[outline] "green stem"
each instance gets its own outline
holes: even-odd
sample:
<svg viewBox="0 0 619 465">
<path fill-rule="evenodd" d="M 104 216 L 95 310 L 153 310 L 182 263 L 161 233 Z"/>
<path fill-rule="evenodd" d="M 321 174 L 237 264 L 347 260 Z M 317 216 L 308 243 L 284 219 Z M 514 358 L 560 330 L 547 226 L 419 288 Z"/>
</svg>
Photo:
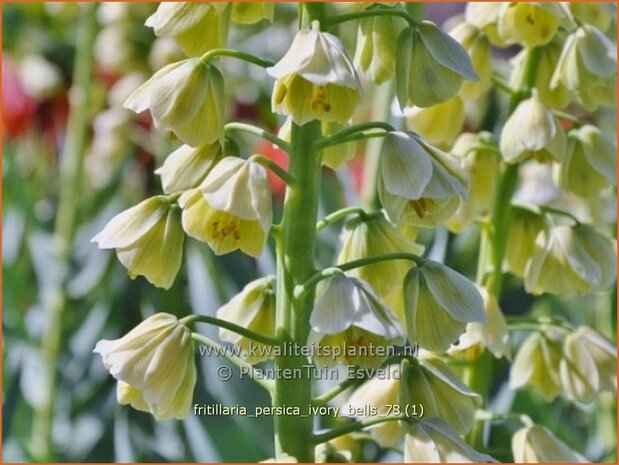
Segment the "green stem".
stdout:
<svg viewBox="0 0 619 465">
<path fill-rule="evenodd" d="M 553 111 L 554 116 L 560 119 L 568 121 L 574 125 L 576 127 L 580 127 L 583 123 L 576 117 L 566 112 L 558 110 L 553 110 Z"/>
<path fill-rule="evenodd" d="M 89 123 L 90 90 L 92 77 L 93 57 L 92 45 L 96 31 L 96 3 L 81 4 L 80 18 L 76 40 L 77 47 L 74 66 L 73 85 L 71 90 L 70 111 L 60 170 L 60 188 L 59 201 L 55 224 L 56 256 L 61 268 L 67 268 L 75 233 L 78 201 L 82 178 L 85 142 Z M 44 363 L 43 401 L 35 408 L 32 428 L 31 447 L 33 457 L 40 461 L 54 461 L 53 438 L 52 432 L 55 400 L 58 380 L 57 367 L 62 345 L 63 321 L 67 300 L 64 281 L 65 277 L 61 277 L 57 287 L 42 303 L 48 315 L 48 325 L 41 339 L 41 350 Z"/>
<path fill-rule="evenodd" d="M 244 327 L 235 324 L 215 317 L 204 315 L 191 315 L 180 320 L 181 323 L 190 327 L 193 323 L 198 322 L 205 323 L 226 329 L 256 342 L 271 346 L 276 346 L 280 345 L 280 340 L 276 338 L 257 333 Z"/>
<path fill-rule="evenodd" d="M 283 182 L 289 186 L 293 186 L 296 182 L 294 177 L 287 171 L 281 167 L 276 163 L 272 160 L 262 155 L 254 155 L 250 157 L 250 160 L 255 162 L 259 164 L 268 169 L 278 176 Z"/>
<path fill-rule="evenodd" d="M 199 58 L 202 63 L 207 64 L 216 57 L 223 56 L 234 58 L 254 64 L 263 68 L 274 67 L 274 63 L 270 61 L 253 55 L 248 53 L 232 49 L 219 48 L 208 51 Z"/>
<path fill-rule="evenodd" d="M 399 17 L 407 21 L 410 27 L 416 27 L 418 24 L 417 20 L 407 12 L 395 8 L 391 9 L 385 8 L 383 9 L 372 9 L 351 13 L 334 16 L 328 19 L 326 27 L 332 27 L 339 24 L 350 21 L 364 18 L 382 16 L 388 16 Z"/>
<path fill-rule="evenodd" d="M 336 211 L 328 215 L 316 224 L 316 231 L 320 232 L 333 224 L 346 218 L 353 215 L 357 215 L 362 219 L 366 219 L 368 215 L 363 208 L 357 207 L 348 207 Z"/>
<path fill-rule="evenodd" d="M 371 129 L 381 129 L 388 133 L 396 130 L 390 124 L 378 121 L 375 121 L 356 125 L 342 129 L 322 138 L 322 139 L 317 142 L 316 150 L 321 150 L 329 146 L 341 144 L 340 138 L 348 142 L 348 137 Z"/>
<path fill-rule="evenodd" d="M 232 122 L 225 125 L 225 129 L 226 133 L 233 131 L 239 131 L 244 132 L 255 135 L 270 142 L 271 142 L 287 152 L 291 149 L 289 143 L 283 140 L 266 130 L 255 126 L 250 124 L 237 122 Z"/>
<path fill-rule="evenodd" d="M 333 429 L 324 433 L 320 434 L 314 436 L 314 444 L 320 444 L 344 435 L 359 431 L 372 426 L 391 421 L 404 421 L 408 422 L 412 419 L 400 415 L 400 416 L 379 417 L 368 419 L 361 421 L 355 421 L 341 427 Z"/>
<path fill-rule="evenodd" d="M 338 396 L 350 388 L 358 385 L 365 381 L 364 379 L 353 378 L 349 378 L 344 381 L 336 386 L 332 389 L 315 398 L 311 403 L 316 406 L 321 406 L 326 404 L 330 401 Z"/>
<path fill-rule="evenodd" d="M 498 89 L 502 90 L 511 96 L 512 96 L 516 95 L 517 91 L 517 90 L 510 87 L 501 77 L 496 74 L 493 74 L 491 78 L 492 82 Z"/>
</svg>

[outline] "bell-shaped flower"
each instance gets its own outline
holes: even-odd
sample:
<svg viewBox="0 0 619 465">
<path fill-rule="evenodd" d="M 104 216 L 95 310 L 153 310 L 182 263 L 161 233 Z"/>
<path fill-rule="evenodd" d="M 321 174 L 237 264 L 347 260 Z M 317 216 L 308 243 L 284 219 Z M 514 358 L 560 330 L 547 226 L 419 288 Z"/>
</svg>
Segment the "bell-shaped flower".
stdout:
<svg viewBox="0 0 619 465">
<path fill-rule="evenodd" d="M 164 196 L 157 196 L 148 199 L 116 215 L 92 240 L 102 249 L 115 249 L 119 260 L 128 270 L 129 275 L 132 279 L 141 274 L 153 285 L 167 289 L 171 287 L 182 263 L 182 255 L 184 236 L 181 224 L 181 216 L 180 209 L 174 205 Z"/>
<path fill-rule="evenodd" d="M 374 16 L 360 19 L 357 34 L 357 40 L 354 61 L 355 66 L 364 72 L 367 77 L 373 82 L 378 85 L 385 83 L 392 78 L 395 72 L 396 54 L 396 46 L 398 31 L 398 22 L 389 16 Z"/>
<path fill-rule="evenodd" d="M 461 197 L 465 195 L 467 187 L 462 169 L 448 155 L 429 145 L 413 133 L 392 132 L 385 136 L 380 160 L 378 178 L 378 189 L 379 197 L 391 221 L 395 223 L 404 223 L 412 226 L 433 227 L 449 219 L 457 210 Z"/>
<path fill-rule="evenodd" d="M 397 228 L 387 221 L 382 213 L 378 213 L 364 218 L 355 219 L 346 224 L 342 237 L 343 246 L 337 261 L 340 264 L 363 258 L 398 252 L 405 252 L 420 255 L 423 251 L 423 247 L 407 239 Z M 368 283 L 379 296 L 385 296 L 396 290 L 401 290 L 403 280 L 411 265 L 410 260 L 387 260 L 350 270 L 347 275 L 356 277 Z"/>
<path fill-rule="evenodd" d="M 568 139 L 570 143 L 566 158 L 557 168 L 556 175 L 558 185 L 564 189 L 584 198 L 590 198 L 598 196 L 606 189 L 617 184 L 616 177 L 617 166 L 616 162 L 617 146 L 610 138 L 605 136 L 600 129 L 591 125 L 584 125 L 579 128 L 573 129 L 568 134 Z"/>
<path fill-rule="evenodd" d="M 492 64 L 490 46 L 490 42 L 486 34 L 479 28 L 466 22 L 462 22 L 452 29 L 449 34 L 462 45 L 469 55 L 474 69 L 480 79 L 474 82 L 468 81 L 464 82 L 458 96 L 465 100 L 474 100 L 480 98 L 487 92 L 490 87 L 492 72 Z"/>
<path fill-rule="evenodd" d="M 612 4 L 608 4 L 600 2 L 569 2 L 568 5 L 571 13 L 575 19 L 583 23 L 591 25 L 603 32 L 607 31 L 611 23 L 613 14 L 612 9 Z"/>
<path fill-rule="evenodd" d="M 409 27 L 403 30 L 398 39 L 397 49 L 403 51 L 396 61 L 396 94 L 402 109 L 409 106 L 427 107 L 440 103 L 456 95 L 460 89 L 464 80 L 475 81 L 479 78 L 467 53 L 457 41 L 444 32 L 433 23 L 428 21 L 423 21 L 417 28 Z"/>
<path fill-rule="evenodd" d="M 212 65 L 203 63 L 196 57 L 170 64 L 157 72 L 128 97 L 123 106 L 137 113 L 149 110 L 156 128 L 171 130 L 184 142 L 193 147 L 224 140 L 224 82 L 221 73 Z"/>
<path fill-rule="evenodd" d="M 486 454 L 479 453 L 468 445 L 452 428 L 439 418 L 430 418 L 407 425 L 404 443 L 404 463 L 478 463 L 497 462 L 494 458 Z"/>
<path fill-rule="evenodd" d="M 274 276 L 267 276 L 251 282 L 245 286 L 243 290 L 217 311 L 218 318 L 231 322 L 259 334 L 270 336 L 275 336 L 275 301 Z M 219 331 L 220 338 L 224 341 L 232 343 L 241 348 L 243 357 L 251 363 L 257 363 L 267 359 L 268 351 L 261 349 L 265 345 L 221 327 Z"/>
<path fill-rule="evenodd" d="M 519 349 L 512 364 L 509 377 L 509 389 L 517 389 L 527 385 L 532 387 L 539 391 L 548 402 L 563 392 L 559 372 L 559 366 L 562 355 L 562 341 L 566 334 L 565 330 L 556 327 L 547 328 L 542 332 L 535 332 L 529 335 Z"/>
<path fill-rule="evenodd" d="M 567 139 L 565 133 L 549 108 L 542 103 L 538 96 L 535 92 L 531 97 L 521 102 L 505 123 L 501 133 L 500 142 L 500 149 L 504 160 L 508 163 L 516 163 L 531 157 L 543 162 L 554 160 L 561 161 L 564 157 L 567 147 Z"/>
<path fill-rule="evenodd" d="M 393 311 L 384 304 L 367 284 L 356 278 L 350 278 L 341 273 L 337 273 L 317 285 L 315 304 L 310 317 L 310 325 L 314 332 L 310 339 L 323 346 L 327 346 L 342 354 L 333 353 L 334 357 L 315 357 L 319 362 L 327 364 L 335 362 L 366 367 L 377 367 L 385 358 L 378 355 L 371 347 L 387 347 L 404 342 L 402 329 Z"/>
<path fill-rule="evenodd" d="M 267 19 L 272 22 L 273 20 L 276 2 L 232 2 L 232 21 L 238 24 L 254 24 L 259 22 L 263 19 Z"/>
<path fill-rule="evenodd" d="M 248 255 L 256 257 L 261 254 L 267 240 L 272 221 L 272 202 L 266 169 L 250 159 L 246 160 L 235 157 L 226 157 L 217 164 L 198 188 L 187 191 L 179 198 L 179 205 L 183 208 L 182 219 L 183 228 L 188 235 L 198 240 L 207 242 L 216 255 L 221 255 L 239 249 Z"/>
<path fill-rule="evenodd" d="M 196 381 L 196 371 L 194 359 L 194 345 L 191 338 L 191 331 L 174 316 L 166 313 L 158 313 L 145 320 L 120 339 L 112 340 L 100 340 L 93 351 L 101 355 L 104 366 L 118 382 L 117 397 L 120 404 L 129 404 L 139 410 L 150 412 L 158 421 L 172 418 L 183 419 L 188 413 L 192 400 L 193 391 Z"/>
<path fill-rule="evenodd" d="M 199 56 L 212 49 L 226 47 L 230 21 L 230 9 L 227 3 L 221 2 L 161 2 L 156 12 L 147 19 L 146 26 L 153 28 L 155 35 L 159 37 L 172 37 L 187 56 Z"/>
<path fill-rule="evenodd" d="M 430 143 L 438 147 L 446 149 L 451 146 L 462 130 L 465 120 L 465 112 L 464 103 L 459 96 L 455 96 L 441 103 L 426 108 L 414 107 L 404 109 L 403 113 L 406 118 L 406 128 L 417 133 Z"/>
<path fill-rule="evenodd" d="M 316 119 L 323 121 L 333 121 L 344 124 L 351 118 L 360 99 L 360 86 L 355 69 L 338 38 L 331 34 L 319 31 L 319 22 L 313 21 L 311 29 L 300 30 L 296 35 L 288 51 L 276 65 L 267 69 L 267 73 L 276 79 L 272 96 L 272 106 L 274 111 L 291 117 L 296 124 L 301 125 Z"/>
<path fill-rule="evenodd" d="M 568 36 L 564 44 L 563 49 L 556 68 L 551 80 L 551 89 L 563 84 L 570 91 L 575 99 L 587 110 L 595 110 L 599 105 L 616 106 L 616 76 L 617 68 L 616 45 L 595 27 L 588 25 L 582 25 Z"/>
<path fill-rule="evenodd" d="M 612 242 L 590 226 L 581 224 L 573 227 L 567 226 L 556 226 L 540 232 L 536 238 L 534 251 L 525 271 L 525 287 L 527 291 L 535 295 L 547 292 L 563 295 L 567 295 L 587 293 L 596 290 L 604 290 L 610 287 L 616 279 L 615 248 Z"/>
<path fill-rule="evenodd" d="M 498 19 L 504 4 L 500 2 L 467 2 L 465 9 L 465 22 L 476 27 L 485 33 L 492 45 L 499 47 L 506 47 L 505 42 L 498 33 Z"/>
<path fill-rule="evenodd" d="M 475 322 L 486 323 L 483 299 L 475 285 L 465 277 L 451 269 L 433 261 L 427 260 L 422 266 L 413 268 L 405 278 L 404 287 L 405 315 L 409 340 L 418 342 L 424 348 L 434 351 L 446 351 L 449 347 L 465 330 L 467 323 Z"/>
<path fill-rule="evenodd" d="M 349 463 L 358 461 L 358 459 L 362 450 L 364 435 L 359 433 L 353 433 L 340 436 L 325 443 L 317 445 L 315 449 L 315 457 L 316 463 Z"/>
<path fill-rule="evenodd" d="M 557 3 L 525 2 L 510 2 L 504 4 L 498 15 L 498 32 L 505 44 L 512 44 L 517 43 L 527 47 L 535 47 L 549 43 L 557 32 L 562 22 L 568 19 L 567 12 Z"/>
<path fill-rule="evenodd" d="M 473 391 L 461 381 L 454 371 L 443 362 L 434 357 L 421 357 L 418 363 L 408 363 L 403 370 L 401 384 L 400 403 L 404 405 L 423 405 L 423 418 L 439 418 L 453 428 L 460 434 L 464 434 L 469 431 L 473 423 L 475 410 L 481 405 L 481 396 Z"/>
<path fill-rule="evenodd" d="M 387 367 L 388 375 L 383 378 L 372 378 L 365 382 L 358 388 L 354 391 L 348 400 L 342 407 L 341 412 L 367 412 L 373 408 L 377 416 L 386 416 L 391 413 L 388 406 L 398 405 L 400 401 L 400 391 L 402 374 L 400 365 L 392 364 Z M 390 421 L 371 426 L 367 430 L 375 441 L 382 447 L 393 447 L 398 443 L 403 434 L 401 421 Z M 362 418 L 366 417 L 370 419 L 371 415 L 361 415 Z"/>
<path fill-rule="evenodd" d="M 590 462 L 584 456 L 573 450 L 546 428 L 540 425 L 534 425 L 521 428 L 512 436 L 512 451 L 515 463 L 586 463 Z"/>
<path fill-rule="evenodd" d="M 565 338 L 563 350 L 563 357 L 560 363 L 560 376 L 566 395 L 570 400 L 585 403 L 589 403 L 595 400 L 601 391 L 616 391 L 617 378 L 616 374 L 617 358 L 617 352 L 616 347 L 599 333 L 588 327 L 582 326 Z"/>
<path fill-rule="evenodd" d="M 187 145 L 183 145 L 170 154 L 166 159 L 164 164 L 154 172 L 161 176 L 161 180 L 163 191 L 167 194 L 177 193 L 197 187 L 205 178 L 215 165 L 223 156 L 221 143 L 217 142 L 197 147 L 192 147 Z"/>
<path fill-rule="evenodd" d="M 525 77 L 526 64 L 531 53 L 535 53 L 538 55 L 537 68 L 533 85 L 541 102 L 545 105 L 551 108 L 561 109 L 567 106 L 570 102 L 571 97 L 569 91 L 565 85 L 561 83 L 557 83 L 556 87 L 551 87 L 551 81 L 561 54 L 563 42 L 560 38 L 556 38 L 546 45 L 534 49 L 530 48 L 525 48 L 515 57 L 511 60 L 512 70 L 509 81 L 510 85 L 514 88 L 520 87 L 524 81 Z"/>
<path fill-rule="evenodd" d="M 448 352 L 453 357 L 472 361 L 478 358 L 483 352 L 487 348 L 492 355 L 497 359 L 503 357 L 511 360 L 511 352 L 510 339 L 505 319 L 497 301 L 496 297 L 489 293 L 484 287 L 480 289 L 484 302 L 487 322 L 485 325 L 478 323 L 469 323 L 464 332 L 456 344 L 452 345 Z"/>
<path fill-rule="evenodd" d="M 509 271 L 520 278 L 524 278 L 527 264 L 535 250 L 536 239 L 540 232 L 546 228 L 546 224 L 542 215 L 538 212 L 526 208 L 514 207 L 512 210 L 512 218 L 506 247 L 505 260 L 506 266 Z"/>
</svg>

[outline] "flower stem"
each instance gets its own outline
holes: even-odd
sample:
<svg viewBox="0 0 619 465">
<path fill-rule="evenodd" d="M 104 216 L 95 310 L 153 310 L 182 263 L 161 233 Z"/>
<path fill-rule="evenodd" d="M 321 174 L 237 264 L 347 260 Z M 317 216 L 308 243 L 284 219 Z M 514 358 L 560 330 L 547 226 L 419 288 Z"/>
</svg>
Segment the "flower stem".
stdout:
<svg viewBox="0 0 619 465">
<path fill-rule="evenodd" d="M 388 16 L 399 17 L 407 21 L 410 27 L 416 27 L 418 23 L 414 17 L 405 11 L 393 8 L 378 8 L 376 9 L 370 9 L 357 12 L 339 15 L 329 18 L 326 27 L 331 27 L 349 21 L 371 17 L 384 16 Z"/>
<path fill-rule="evenodd" d="M 272 160 L 262 155 L 251 155 L 250 160 L 255 162 L 268 169 L 278 176 L 285 184 L 289 186 L 293 186 L 296 182 L 294 177 L 287 171 L 281 167 L 276 163 Z"/>
<path fill-rule="evenodd" d="M 399 416 L 379 417 L 368 419 L 361 421 L 355 421 L 341 427 L 333 429 L 324 433 L 320 434 L 314 436 L 314 444 L 320 444 L 350 433 L 360 431 L 366 428 L 379 424 L 392 421 L 405 421 L 409 422 L 411 419 L 401 415 Z"/>
<path fill-rule="evenodd" d="M 316 150 L 321 150 L 329 146 L 341 144 L 340 138 L 347 142 L 349 137 L 366 131 L 372 129 L 382 129 L 387 133 L 396 130 L 390 124 L 378 121 L 363 123 L 342 129 L 322 138 L 322 139 L 317 142 Z"/>
<path fill-rule="evenodd" d="M 312 404 L 316 406 L 321 406 L 327 404 L 331 400 L 335 398 L 348 389 L 362 383 L 366 379 L 353 378 L 349 378 L 344 381 L 325 393 L 317 397 L 313 400 Z"/>
<path fill-rule="evenodd" d="M 365 219 L 368 215 L 363 208 L 357 207 L 348 207 L 336 211 L 328 215 L 316 224 L 316 231 L 320 232 L 333 224 L 350 216 L 355 215 L 359 216 L 360 218 Z"/>
<path fill-rule="evenodd" d="M 225 125 L 225 129 L 226 133 L 233 131 L 239 131 L 244 132 L 255 135 L 264 139 L 271 142 L 287 152 L 291 149 L 289 143 L 283 140 L 266 130 L 255 126 L 250 124 L 237 122 L 232 122 Z"/>
<path fill-rule="evenodd" d="M 235 324 L 218 318 L 205 315 L 191 315 L 180 320 L 182 324 L 189 326 L 196 322 L 200 322 L 205 323 L 226 329 L 256 342 L 271 346 L 276 346 L 280 345 L 280 340 L 276 338 L 257 333 L 244 327 Z"/>
<path fill-rule="evenodd" d="M 245 52 L 232 49 L 219 48 L 208 51 L 199 58 L 202 63 L 207 64 L 216 57 L 223 56 L 234 58 L 254 64 L 263 68 L 274 67 L 274 63 L 270 61 Z"/>
</svg>

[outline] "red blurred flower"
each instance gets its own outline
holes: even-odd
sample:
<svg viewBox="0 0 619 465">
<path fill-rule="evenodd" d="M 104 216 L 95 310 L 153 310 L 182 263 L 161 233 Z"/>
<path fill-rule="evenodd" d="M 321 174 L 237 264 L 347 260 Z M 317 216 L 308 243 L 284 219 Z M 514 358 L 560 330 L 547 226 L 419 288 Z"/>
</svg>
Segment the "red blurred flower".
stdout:
<svg viewBox="0 0 619 465">
<path fill-rule="evenodd" d="M 286 152 L 267 141 L 262 141 L 254 147 L 253 153 L 260 154 L 265 156 L 273 161 L 281 167 L 287 170 L 288 166 L 288 158 Z M 276 175 L 272 171 L 268 170 L 269 180 L 272 192 L 275 197 L 281 198 L 285 195 L 286 184 Z"/>
<path fill-rule="evenodd" d="M 11 139 L 17 138 L 31 126 L 37 109 L 37 102 L 33 98 L 26 94 L 20 83 L 10 57 L 3 55 L 2 58 L 2 121 L 5 134 Z"/>
</svg>

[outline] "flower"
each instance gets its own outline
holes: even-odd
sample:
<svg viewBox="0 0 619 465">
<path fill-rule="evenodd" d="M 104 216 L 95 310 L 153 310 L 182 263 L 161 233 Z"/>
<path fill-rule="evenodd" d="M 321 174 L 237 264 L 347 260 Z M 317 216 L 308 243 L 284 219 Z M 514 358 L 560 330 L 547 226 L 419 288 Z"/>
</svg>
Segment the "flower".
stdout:
<svg viewBox="0 0 619 465">
<path fill-rule="evenodd" d="M 343 46 L 337 37 L 319 30 L 320 24 L 314 20 L 311 29 L 300 30 L 296 35 L 288 51 L 281 60 L 272 67 L 267 68 L 267 73 L 276 79 L 272 97 L 273 111 L 290 116 L 296 124 L 302 125 L 315 119 L 338 122 L 342 124 L 346 123 L 354 113 L 360 97 L 360 86 L 355 69 L 346 54 Z"/>
<path fill-rule="evenodd" d="M 116 215 L 91 241 L 98 243 L 99 248 L 108 249 L 115 248 L 119 261 L 127 268 L 129 275 L 132 279 L 139 275 L 144 276 L 153 285 L 167 289 L 172 285 L 181 265 L 184 236 L 181 225 L 180 210 L 164 196 L 157 196 L 148 199 Z"/>
<path fill-rule="evenodd" d="M 405 52 L 396 59 L 396 94 L 402 109 L 409 106 L 428 107 L 444 101 L 456 95 L 461 87 L 464 80 L 476 81 L 478 77 L 467 53 L 457 41 L 439 29 L 433 22 L 423 21 L 417 28 L 409 27 L 403 30 L 398 39 L 397 49 Z"/>
<path fill-rule="evenodd" d="M 155 35 L 159 37 L 173 37 L 186 55 L 191 56 L 198 56 L 212 49 L 225 47 L 228 35 L 230 18 L 230 9 L 227 3 L 221 2 L 205 2 L 201 3 L 187 2 L 161 2 L 156 12 L 146 20 L 146 26 L 153 28 Z"/>
<path fill-rule="evenodd" d="M 217 311 L 218 318 L 229 321 L 256 333 L 271 336 L 275 336 L 275 285 L 273 276 L 267 276 L 251 282 L 245 286 L 243 290 Z M 250 345 L 258 346 L 263 345 L 224 328 L 220 328 L 219 333 L 221 339 L 234 344 L 242 348 L 244 357 L 251 363 L 257 363 L 269 357 L 263 355 L 259 348 L 253 350 L 261 355 L 254 356 L 249 352 Z"/>
<path fill-rule="evenodd" d="M 179 199 L 179 205 L 183 208 L 182 219 L 183 228 L 188 235 L 198 240 L 207 242 L 216 255 L 222 255 L 238 249 L 251 256 L 259 256 L 265 246 L 272 221 L 272 203 L 266 169 L 250 159 L 246 160 L 235 157 L 226 157 L 213 168 L 199 187 L 185 192 Z"/>
<path fill-rule="evenodd" d="M 515 463 L 586 463 L 589 461 L 580 454 L 570 448 L 545 427 L 538 425 L 532 425 L 519 429 L 512 438 L 512 450 Z"/>
<path fill-rule="evenodd" d="M 391 132 L 385 136 L 379 164 L 378 183 L 378 191 L 379 197 L 391 221 L 395 223 L 404 223 L 412 226 L 433 227 L 449 219 L 457 209 L 461 198 L 466 193 L 466 184 L 462 170 L 448 155 L 429 145 L 413 133 Z"/>
<path fill-rule="evenodd" d="M 568 133 L 569 147 L 565 160 L 559 165 L 556 171 L 557 184 L 564 189 L 586 198 L 596 197 L 609 187 L 617 184 L 616 179 L 616 144 L 603 134 L 601 130 L 594 126 L 588 124 L 572 130 Z"/>
<path fill-rule="evenodd" d="M 592 25 L 602 31 L 606 32 L 611 24 L 612 18 L 612 14 L 606 3 L 592 3 L 578 2 L 570 2 L 567 4 L 574 18 L 584 23 Z"/>
<path fill-rule="evenodd" d="M 499 34 L 497 23 L 504 3 L 496 2 L 467 2 L 465 10 L 465 22 L 478 28 L 486 34 L 491 44 L 498 47 L 502 47 L 506 46 L 505 42 Z"/>
<path fill-rule="evenodd" d="M 559 365 L 562 355 L 561 343 L 567 331 L 556 327 L 545 328 L 542 332 L 532 333 L 524 342 L 517 353 L 511 367 L 509 378 L 509 389 L 518 389 L 525 385 L 536 388 L 543 396 L 549 402 L 562 392 L 562 388 L 559 375 Z"/>
<path fill-rule="evenodd" d="M 184 142 L 193 147 L 224 140 L 224 82 L 221 73 L 212 65 L 203 63 L 196 57 L 165 66 L 132 93 L 123 106 L 137 113 L 150 109 L 155 126 L 173 131 Z"/>
<path fill-rule="evenodd" d="M 445 266 L 427 259 L 423 265 L 410 270 L 405 279 L 404 285 L 405 316 L 408 335 L 411 341 L 416 341 L 424 348 L 434 351 L 446 351 L 449 347 L 464 331 L 467 323 L 473 322 L 486 323 L 486 319 L 483 300 L 475 285 L 462 275 Z"/>
<path fill-rule="evenodd" d="M 513 274 L 522 278 L 524 277 L 527 263 L 530 259 L 535 249 L 536 236 L 547 227 L 543 217 L 539 212 L 524 208 L 514 207 L 512 210 L 512 218 L 506 246 L 505 260 L 507 269 Z"/>
<path fill-rule="evenodd" d="M 272 22 L 274 14 L 275 4 L 274 2 L 232 2 L 232 21 L 238 24 L 255 24 L 265 18 Z"/>
<path fill-rule="evenodd" d="M 341 355 L 335 353 L 333 357 L 322 357 L 318 360 L 323 363 L 333 363 L 334 359 L 341 363 L 358 365 L 364 367 L 377 367 L 385 359 L 366 350 L 368 346 L 383 347 L 404 342 L 402 330 L 393 311 L 383 304 L 367 284 L 356 278 L 350 278 L 340 272 L 327 279 L 320 282 L 316 291 L 316 299 L 310 318 L 310 324 L 313 332 L 311 339 L 331 349 L 340 348 Z"/>
<path fill-rule="evenodd" d="M 407 425 L 404 443 L 404 463 L 474 463 L 497 462 L 491 456 L 477 452 L 465 443 L 458 434 L 449 427 L 445 422 L 438 418 L 430 418 Z"/>
<path fill-rule="evenodd" d="M 424 418 L 439 418 L 453 428 L 460 434 L 464 434 L 469 431 L 472 425 L 475 411 L 481 404 L 482 400 L 481 396 L 473 391 L 461 381 L 455 373 L 443 362 L 432 356 L 427 356 L 419 359 L 419 363 L 405 363 L 403 369 L 399 401 L 401 405 L 423 405 Z"/>
<path fill-rule="evenodd" d="M 163 165 L 154 172 L 161 176 L 163 190 L 166 194 L 170 194 L 187 190 L 194 188 L 200 184 L 205 178 L 222 156 L 222 147 L 218 140 L 214 143 L 195 147 L 196 148 L 186 145 L 182 145 L 168 156 Z"/>
<path fill-rule="evenodd" d="M 298 463 L 298 461 L 296 458 L 285 453 L 282 453 L 282 454 L 275 458 L 271 458 L 260 462 L 258 463 Z"/>
<path fill-rule="evenodd" d="M 469 55 L 474 69 L 480 78 L 474 82 L 468 81 L 464 82 L 459 94 L 462 99 L 467 100 L 472 100 L 477 99 L 484 95 L 490 86 L 492 71 L 492 65 L 490 49 L 490 43 L 486 34 L 479 28 L 466 22 L 462 22 L 452 29 L 449 34 L 462 45 Z"/>
<path fill-rule="evenodd" d="M 459 96 L 455 96 L 441 103 L 425 108 L 416 107 L 406 108 L 403 111 L 406 121 L 406 128 L 417 133 L 430 143 L 436 146 L 446 148 L 450 147 L 461 131 L 465 120 L 465 114 L 464 103 Z"/>
<path fill-rule="evenodd" d="M 540 232 L 535 240 L 535 249 L 532 256 L 525 269 L 525 289 L 529 292 L 536 295 L 545 292 L 549 292 L 561 295 L 567 295 L 587 293 L 596 290 L 604 290 L 611 287 L 616 277 L 615 248 L 611 241 L 588 225 L 580 224 L 576 226 L 556 226 Z M 561 279 L 556 278 L 561 275 Z"/>
<path fill-rule="evenodd" d="M 378 214 L 354 220 L 346 224 L 342 238 L 343 246 L 336 263 L 340 264 L 363 258 L 398 252 L 406 252 L 420 255 L 424 248 L 405 238 L 399 230 L 386 220 L 383 213 Z M 404 278 L 410 267 L 410 260 L 387 260 L 348 271 L 348 276 L 353 276 L 367 282 L 379 296 L 386 296 L 395 290 L 400 289 Z"/>
<path fill-rule="evenodd" d="M 587 110 L 594 110 L 600 105 L 615 106 L 616 94 L 616 45 L 611 41 L 599 30 L 593 26 L 584 24 L 570 34 L 564 44 L 563 49 L 550 83 L 551 90 L 563 84 L 572 94 L 575 99 Z"/>
<path fill-rule="evenodd" d="M 482 354 L 486 347 L 497 358 L 506 357 L 509 361 L 511 358 L 511 351 L 510 340 L 506 322 L 497 300 L 496 297 L 489 293 L 485 288 L 481 288 L 480 291 L 484 300 L 484 306 L 486 314 L 487 323 L 484 325 L 476 322 L 468 324 L 465 331 L 460 338 L 457 344 L 452 345 L 448 352 L 452 356 L 469 360 L 475 360 Z"/>
<path fill-rule="evenodd" d="M 158 421 L 172 418 L 183 419 L 189 410 L 196 381 L 196 371 L 194 361 L 194 347 L 191 337 L 191 331 L 174 316 L 166 313 L 158 313 L 146 319 L 123 337 L 115 340 L 100 340 L 93 351 L 101 355 L 104 366 L 118 382 L 117 397 L 120 404 L 129 404 L 139 410 L 150 412 Z"/>
<path fill-rule="evenodd" d="M 524 3 L 516 2 L 504 3 L 498 15 L 498 33 L 506 44 L 517 43 L 527 47 L 534 47 L 546 44 L 552 40 L 558 30 L 562 20 L 566 19 L 566 14 L 560 5 L 555 3 L 538 3 L 530 2 Z"/>
<path fill-rule="evenodd" d="M 600 391 L 616 391 L 617 378 L 616 374 L 617 358 L 616 347 L 599 333 L 586 326 L 580 326 L 577 330 L 567 336 L 564 341 L 563 354 L 560 364 L 560 377 L 568 399 L 585 403 L 589 403 L 595 400 Z"/>
<path fill-rule="evenodd" d="M 20 80 L 25 92 L 32 97 L 38 100 L 42 100 L 54 97 L 62 90 L 63 82 L 61 71 L 58 66 L 39 55 L 30 54 L 23 57 L 19 62 L 18 73 Z"/>
<path fill-rule="evenodd" d="M 395 57 L 397 34 L 398 32 L 397 23 L 392 17 L 386 16 L 374 16 L 360 19 L 357 34 L 357 41 L 354 59 L 354 63 L 356 67 L 364 72 L 371 81 L 378 85 L 385 83 L 392 78 L 395 72 L 395 68 L 396 56 Z"/>
<path fill-rule="evenodd" d="M 317 445 L 315 449 L 316 463 L 341 463 L 354 462 L 359 456 L 362 449 L 362 443 L 360 439 L 363 439 L 363 435 L 354 433 L 340 436 L 327 442 Z"/>
<path fill-rule="evenodd" d="M 530 157 L 536 158 L 540 161 L 548 161 L 552 160 L 561 161 L 565 154 L 567 143 L 565 133 L 550 110 L 541 101 L 535 92 L 533 96 L 521 102 L 506 122 L 502 130 L 500 140 L 500 150 L 505 161 L 509 163 L 515 163 Z"/>
</svg>

